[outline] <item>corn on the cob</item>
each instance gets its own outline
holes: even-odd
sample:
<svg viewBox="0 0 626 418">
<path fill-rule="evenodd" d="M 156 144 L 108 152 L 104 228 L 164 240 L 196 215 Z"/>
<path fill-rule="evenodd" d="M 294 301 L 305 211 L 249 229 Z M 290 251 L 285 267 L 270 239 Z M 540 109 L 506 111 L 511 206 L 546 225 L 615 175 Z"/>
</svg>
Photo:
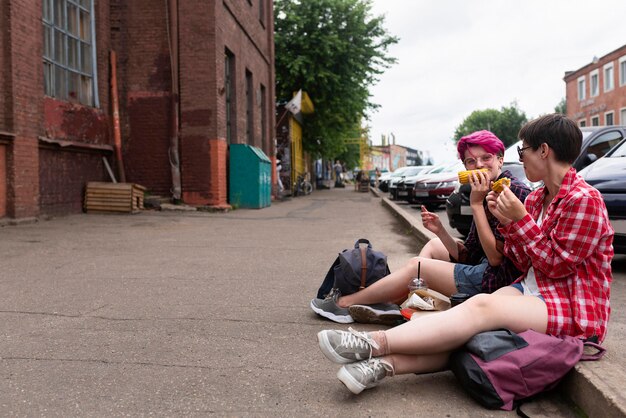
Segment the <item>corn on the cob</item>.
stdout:
<svg viewBox="0 0 626 418">
<path fill-rule="evenodd" d="M 512 181 L 508 178 L 504 177 L 493 183 L 492 188 L 492 190 L 499 193 L 503 191 L 504 189 L 503 185 L 504 186 L 505 184 L 508 188 L 510 186 L 511 182 Z"/>
<path fill-rule="evenodd" d="M 485 168 L 483 169 L 462 171 L 458 173 L 459 182 L 462 184 L 467 184 L 469 183 L 469 179 L 473 172 L 488 172 L 489 170 Z"/>
</svg>

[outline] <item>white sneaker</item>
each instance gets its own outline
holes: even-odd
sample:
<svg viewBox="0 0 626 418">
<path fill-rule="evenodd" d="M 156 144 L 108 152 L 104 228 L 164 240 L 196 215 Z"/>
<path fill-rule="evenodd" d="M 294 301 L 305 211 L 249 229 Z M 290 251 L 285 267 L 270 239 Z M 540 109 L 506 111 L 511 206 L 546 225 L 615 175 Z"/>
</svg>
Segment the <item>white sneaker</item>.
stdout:
<svg viewBox="0 0 626 418">
<path fill-rule="evenodd" d="M 349 364 L 342 367 L 337 373 L 337 377 L 353 394 L 360 394 L 363 390 L 375 387 L 382 379 L 388 375 L 393 375 L 394 371 L 392 365 L 383 360 L 375 358 L 355 363 Z"/>
</svg>

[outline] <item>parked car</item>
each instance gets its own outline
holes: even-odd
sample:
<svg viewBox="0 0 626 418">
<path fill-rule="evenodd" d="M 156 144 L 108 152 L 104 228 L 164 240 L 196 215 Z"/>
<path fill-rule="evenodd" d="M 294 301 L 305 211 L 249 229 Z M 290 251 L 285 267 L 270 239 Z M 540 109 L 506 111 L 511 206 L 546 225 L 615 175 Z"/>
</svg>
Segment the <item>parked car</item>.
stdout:
<svg viewBox="0 0 626 418">
<path fill-rule="evenodd" d="M 390 180 L 388 188 L 391 200 L 398 199 L 398 184 L 406 178 L 411 177 L 417 175 L 423 171 L 427 167 L 432 167 L 430 166 L 409 166 L 405 167 L 401 167 L 404 169 L 400 173 L 396 174 L 400 168 L 395 171 Z"/>
<path fill-rule="evenodd" d="M 580 171 L 580 175 L 584 178 L 586 182 L 593 186 L 601 192 L 606 205 L 610 220 L 615 232 L 613 245 L 616 253 L 626 254 L 626 140 L 624 140 L 615 147 L 603 157 L 599 159 Z"/>
<path fill-rule="evenodd" d="M 445 203 L 447 199 L 454 190 L 458 182 L 458 171 L 465 169 L 460 161 L 451 164 L 449 163 L 445 165 L 439 170 L 433 170 L 416 180 L 414 184 L 409 185 L 409 193 L 407 200 L 412 203 L 423 205 L 432 210 Z"/>
<path fill-rule="evenodd" d="M 626 126 L 618 126 L 614 126 L 594 127 L 585 127 L 581 128 L 583 135 L 583 141 L 580 154 L 572 165 L 578 172 L 584 168 L 605 155 L 616 145 L 626 137 Z"/>
<path fill-rule="evenodd" d="M 432 166 L 415 166 L 420 168 L 412 172 L 412 175 L 407 175 L 398 181 L 396 185 L 396 199 L 401 200 L 409 201 L 412 193 L 412 188 L 416 181 L 426 175 L 432 171 L 436 169 L 436 167 L 431 165 Z"/>
<path fill-rule="evenodd" d="M 381 190 L 385 192 L 390 192 L 390 188 L 395 179 L 396 181 L 400 179 L 403 173 L 410 167 L 406 166 L 404 167 L 400 167 L 393 171 L 390 176 L 386 183 Z"/>
<path fill-rule="evenodd" d="M 392 172 L 386 171 L 382 173 L 379 179 L 379 187 L 378 185 L 379 190 L 383 191 L 384 192 L 388 192 L 388 190 L 389 182 L 393 174 Z"/>
</svg>

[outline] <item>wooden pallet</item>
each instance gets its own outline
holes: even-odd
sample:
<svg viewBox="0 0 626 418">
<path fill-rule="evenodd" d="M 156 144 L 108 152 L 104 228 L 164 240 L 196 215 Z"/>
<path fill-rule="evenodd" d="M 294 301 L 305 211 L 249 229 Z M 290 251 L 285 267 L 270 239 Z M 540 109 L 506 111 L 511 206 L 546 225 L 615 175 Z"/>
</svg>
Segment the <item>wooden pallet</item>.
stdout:
<svg viewBox="0 0 626 418">
<path fill-rule="evenodd" d="M 84 208 L 87 213 L 103 213 L 107 212 L 128 213 L 136 213 L 144 209 L 144 193 L 146 188 L 140 185 L 132 183 L 118 183 L 88 182 L 86 188 L 84 202 Z"/>
</svg>

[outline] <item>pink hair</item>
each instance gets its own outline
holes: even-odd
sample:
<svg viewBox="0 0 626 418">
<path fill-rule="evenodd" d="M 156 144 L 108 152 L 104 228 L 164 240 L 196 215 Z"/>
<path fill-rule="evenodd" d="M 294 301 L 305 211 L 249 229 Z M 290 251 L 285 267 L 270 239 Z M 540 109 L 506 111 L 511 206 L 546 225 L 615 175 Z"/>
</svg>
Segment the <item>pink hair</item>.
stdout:
<svg viewBox="0 0 626 418">
<path fill-rule="evenodd" d="M 480 146 L 487 152 L 496 155 L 503 155 L 505 148 L 503 142 L 493 133 L 487 130 L 480 130 L 482 131 L 477 131 L 461 138 L 457 145 L 457 151 L 461 160 L 465 159 L 465 152 L 469 146 Z"/>
</svg>

